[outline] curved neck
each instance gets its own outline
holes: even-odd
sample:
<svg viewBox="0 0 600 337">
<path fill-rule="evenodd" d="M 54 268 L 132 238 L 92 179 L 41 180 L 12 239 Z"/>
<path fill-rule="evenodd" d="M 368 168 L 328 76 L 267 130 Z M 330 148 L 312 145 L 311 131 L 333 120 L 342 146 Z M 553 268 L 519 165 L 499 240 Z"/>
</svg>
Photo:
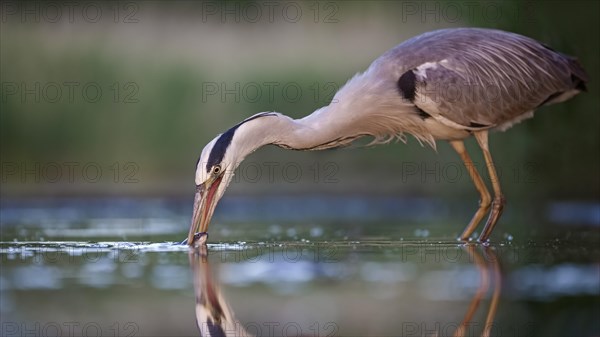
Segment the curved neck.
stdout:
<svg viewBox="0 0 600 337">
<path fill-rule="evenodd" d="M 340 139 L 337 126 L 339 123 L 329 117 L 327 111 L 330 107 L 326 106 L 317 110 L 304 118 L 295 120 L 285 115 L 278 113 L 269 114 L 261 117 L 250 120 L 240 125 L 233 140 L 238 144 L 239 154 L 246 155 L 265 145 L 272 144 L 288 149 L 301 150 L 318 150 L 345 145 L 361 135 L 349 135 Z"/>
</svg>

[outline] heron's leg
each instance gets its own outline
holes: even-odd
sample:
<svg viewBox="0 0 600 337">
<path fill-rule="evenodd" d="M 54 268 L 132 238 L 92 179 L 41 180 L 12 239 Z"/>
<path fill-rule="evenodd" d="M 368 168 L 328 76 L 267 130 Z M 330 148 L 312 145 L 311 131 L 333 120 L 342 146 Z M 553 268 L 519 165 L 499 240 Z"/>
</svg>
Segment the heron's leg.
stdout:
<svg viewBox="0 0 600 337">
<path fill-rule="evenodd" d="M 505 199 L 501 189 L 496 170 L 489 150 L 488 141 L 488 130 L 475 132 L 474 135 L 483 152 L 484 157 L 491 181 L 494 192 L 494 199 L 493 197 L 491 212 L 483 230 L 479 238 L 481 242 L 487 241 L 493 230 L 503 210 Z"/>
<path fill-rule="evenodd" d="M 463 140 L 455 140 L 449 142 L 461 158 L 476 188 L 480 194 L 479 208 L 478 209 L 469 223 L 464 230 L 459 239 L 467 241 L 474 231 L 481 220 L 489 210 L 491 202 L 491 197 L 485 184 L 476 169 L 468 153 L 465 148 Z"/>
</svg>

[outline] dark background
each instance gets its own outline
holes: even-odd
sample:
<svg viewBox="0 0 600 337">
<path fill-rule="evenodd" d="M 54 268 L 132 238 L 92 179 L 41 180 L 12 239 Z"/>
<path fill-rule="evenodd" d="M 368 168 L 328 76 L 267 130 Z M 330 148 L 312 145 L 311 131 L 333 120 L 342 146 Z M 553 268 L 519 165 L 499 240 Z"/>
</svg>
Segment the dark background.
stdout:
<svg viewBox="0 0 600 337">
<path fill-rule="evenodd" d="M 505 133 L 492 133 L 490 143 L 510 206 L 555 201 L 598 201 L 600 194 L 598 87 L 599 69 L 599 6 L 597 1 L 483 1 L 467 2 L 369 1 L 264 3 L 260 2 L 139 2 L 75 2 L 73 6 L 59 3 L 3 3 L 1 39 L 1 123 L 2 199 L 81 196 L 182 197 L 191 199 L 194 187 L 194 165 L 204 145 L 213 137 L 244 118 L 261 111 L 277 111 L 299 118 L 328 103 L 336 89 L 386 50 L 415 35 L 438 28 L 468 26 L 499 28 L 533 37 L 566 54 L 577 56 L 590 75 L 589 91 L 565 103 L 539 109 L 534 119 L 517 125 Z M 474 207 L 478 197 L 459 158 L 445 141 L 438 142 L 438 153 L 409 137 L 409 143 L 305 153 L 267 147 L 246 158 L 225 197 L 294 194 L 424 197 L 463 200 Z M 482 157 L 473 139 L 467 144 L 478 167 L 483 168 Z"/>
</svg>

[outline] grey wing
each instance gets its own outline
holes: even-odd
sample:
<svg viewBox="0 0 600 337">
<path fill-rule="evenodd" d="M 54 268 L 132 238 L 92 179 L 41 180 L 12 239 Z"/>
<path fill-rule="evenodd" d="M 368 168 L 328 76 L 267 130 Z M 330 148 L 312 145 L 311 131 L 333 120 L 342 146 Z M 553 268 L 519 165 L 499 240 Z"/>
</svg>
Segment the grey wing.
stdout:
<svg viewBox="0 0 600 337">
<path fill-rule="evenodd" d="M 402 86 L 402 80 L 414 80 L 414 93 L 413 102 L 417 107 L 446 125 L 457 128 L 468 129 L 490 128 L 498 126 L 516 119 L 542 105 L 562 101 L 585 89 L 586 74 L 577 61 L 570 57 L 556 52 L 534 40 L 523 38 L 512 40 L 499 40 L 489 39 L 474 46 L 464 46 L 449 53 L 441 60 L 423 63 L 407 71 L 400 78 L 398 85 Z"/>
</svg>

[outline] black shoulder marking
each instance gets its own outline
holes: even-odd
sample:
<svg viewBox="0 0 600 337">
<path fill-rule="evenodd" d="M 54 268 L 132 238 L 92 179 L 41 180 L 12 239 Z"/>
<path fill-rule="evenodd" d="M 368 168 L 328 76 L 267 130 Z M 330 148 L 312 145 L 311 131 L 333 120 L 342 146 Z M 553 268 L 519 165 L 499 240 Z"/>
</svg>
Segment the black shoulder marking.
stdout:
<svg viewBox="0 0 600 337">
<path fill-rule="evenodd" d="M 409 100 L 412 102 L 414 101 L 416 92 L 416 77 L 412 69 L 402 74 L 398 80 L 397 85 L 400 92 L 404 98 Z"/>
<path fill-rule="evenodd" d="M 210 170 L 214 165 L 219 164 L 222 160 L 224 156 L 227 149 L 231 143 L 234 134 L 238 127 L 247 122 L 260 117 L 267 116 L 276 115 L 272 113 L 263 113 L 255 115 L 244 120 L 223 133 L 215 143 L 211 152 L 208 160 L 206 164 L 206 171 L 210 173 Z"/>
<path fill-rule="evenodd" d="M 489 125 L 482 124 L 474 122 L 470 122 L 468 127 L 477 128 L 489 127 Z"/>
<path fill-rule="evenodd" d="M 431 117 L 432 116 L 420 108 L 418 107 L 416 107 L 417 111 L 419 117 L 424 120 Z"/>
</svg>

